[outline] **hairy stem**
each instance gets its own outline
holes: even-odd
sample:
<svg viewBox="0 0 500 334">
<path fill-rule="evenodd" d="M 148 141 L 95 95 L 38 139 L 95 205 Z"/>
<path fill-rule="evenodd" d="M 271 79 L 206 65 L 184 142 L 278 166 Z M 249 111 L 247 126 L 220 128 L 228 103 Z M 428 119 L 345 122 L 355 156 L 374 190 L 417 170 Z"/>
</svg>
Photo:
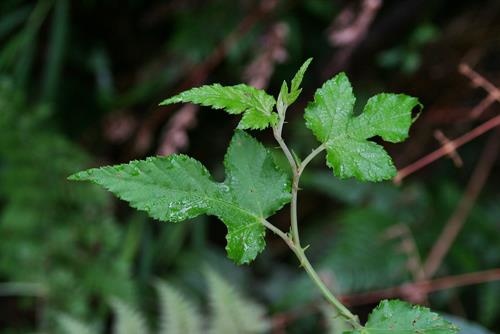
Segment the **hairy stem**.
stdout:
<svg viewBox="0 0 500 334">
<path fill-rule="evenodd" d="M 327 301 L 337 309 L 341 315 L 345 317 L 348 322 L 355 328 L 361 328 L 358 318 L 347 309 L 331 292 L 319 276 L 311 264 L 300 245 L 295 244 L 293 240 L 285 233 L 281 230 L 266 220 L 262 220 L 263 225 L 284 240 L 284 241 L 298 258 L 301 265 L 305 270 L 311 279 L 317 286 L 320 290 Z"/>
<path fill-rule="evenodd" d="M 281 128 L 283 123 L 279 122 L 281 123 L 277 126 L 280 128 L 273 128 L 273 134 L 281 149 L 284 153 L 288 161 L 291 166 L 293 171 L 297 170 L 298 167 L 296 162 L 292 155 L 290 150 L 284 141 L 281 136 Z"/>
<path fill-rule="evenodd" d="M 313 158 L 327 148 L 324 146 L 326 145 L 322 144 L 321 145 L 311 152 L 302 162 L 299 166 L 298 168 L 298 172 L 299 178 L 305 168 Z"/>
<path fill-rule="evenodd" d="M 263 222 L 266 227 L 281 237 L 298 258 L 301 264 L 311 279 L 320 290 L 327 301 L 338 310 L 339 313 L 355 328 L 361 328 L 358 318 L 345 307 L 332 293 L 321 279 L 313 267 L 305 254 L 304 249 L 301 245 L 298 226 L 297 207 L 298 194 L 300 177 L 305 168 L 311 160 L 325 149 L 325 145 L 321 145 L 313 151 L 300 163 L 294 159 L 288 147 L 281 137 L 284 120 L 284 113 L 280 113 L 280 121 L 273 129 L 274 136 L 288 160 L 290 164 L 293 173 L 292 190 L 291 209 L 290 213 L 291 219 L 291 237 L 273 225 L 266 221 Z"/>
<path fill-rule="evenodd" d="M 318 154 L 325 149 L 324 145 L 321 145 L 307 156 L 305 160 L 296 167 L 292 166 L 293 173 L 292 190 L 291 210 L 290 214 L 291 218 L 291 230 L 293 237 L 294 242 L 296 246 L 301 247 L 298 225 L 297 209 L 298 197 L 299 183 L 300 177 L 303 171 L 309 162 Z"/>
<path fill-rule="evenodd" d="M 346 319 L 353 327 L 357 329 L 362 327 L 359 322 L 358 317 L 352 313 L 336 298 L 325 284 L 321 279 L 318 274 L 312 266 L 305 254 L 303 249 L 299 249 L 300 254 L 296 254 L 307 273 L 312 280 L 321 291 L 325 299 L 338 310 L 339 313 L 346 318 Z"/>
<path fill-rule="evenodd" d="M 262 223 L 263 225 L 277 235 L 282 238 L 289 247 L 295 254 L 296 252 L 296 248 L 294 243 L 293 242 L 286 233 L 281 230 L 263 218 Z"/>
</svg>

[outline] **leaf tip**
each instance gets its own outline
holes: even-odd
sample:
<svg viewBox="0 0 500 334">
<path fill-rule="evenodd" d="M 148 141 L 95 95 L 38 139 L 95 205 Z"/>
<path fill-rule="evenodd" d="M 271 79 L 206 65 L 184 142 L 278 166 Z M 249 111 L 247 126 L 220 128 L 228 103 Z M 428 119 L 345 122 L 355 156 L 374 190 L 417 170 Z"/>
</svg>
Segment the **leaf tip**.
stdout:
<svg viewBox="0 0 500 334">
<path fill-rule="evenodd" d="M 168 98 L 164 100 L 158 104 L 160 106 L 164 106 L 172 104 L 181 102 L 178 98 L 174 96 L 175 97 Z"/>
<path fill-rule="evenodd" d="M 88 179 L 88 171 L 81 171 L 79 172 L 78 172 L 68 176 L 67 179 L 67 180 L 72 181 L 84 181 Z"/>
</svg>

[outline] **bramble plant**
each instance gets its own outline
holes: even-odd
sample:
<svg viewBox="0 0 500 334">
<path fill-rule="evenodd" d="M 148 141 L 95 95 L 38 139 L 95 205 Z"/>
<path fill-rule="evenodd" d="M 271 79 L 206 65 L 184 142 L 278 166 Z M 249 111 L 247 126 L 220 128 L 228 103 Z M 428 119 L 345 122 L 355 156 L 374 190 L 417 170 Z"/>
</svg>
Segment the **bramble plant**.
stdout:
<svg viewBox="0 0 500 334">
<path fill-rule="evenodd" d="M 238 264 L 250 263 L 264 249 L 266 228 L 282 238 L 297 257 L 301 265 L 326 299 L 353 329 L 347 333 L 458 333 L 456 327 L 428 309 L 398 301 L 383 301 L 370 315 L 367 323 L 363 327 L 357 318 L 336 298 L 322 281 L 308 259 L 300 241 L 297 217 L 297 199 L 300 178 L 309 161 L 326 150 L 326 163 L 338 178 L 355 178 L 362 181 L 380 181 L 394 178 L 396 170 L 389 155 L 382 146 L 370 140 L 376 136 L 393 143 L 405 140 L 413 120 L 412 109 L 422 106 L 417 99 L 403 94 L 378 94 L 369 99 L 360 115 L 353 114 L 355 100 L 350 82 L 343 72 L 323 84 L 305 110 L 306 124 L 321 144 L 302 160 L 294 155 L 283 139 L 282 134 L 287 109 L 300 95 L 302 78 L 312 59 L 307 59 L 289 85 L 284 81 L 276 100 L 264 91 L 247 85 L 223 86 L 216 84 L 194 88 L 162 101 L 161 106 L 176 103 L 192 103 L 224 110 L 231 114 L 243 114 L 224 158 L 226 180 L 220 183 L 213 181 L 208 170 L 198 161 L 185 155 L 177 154 L 164 157 L 153 157 L 120 165 L 92 169 L 72 175 L 70 180 L 88 180 L 103 186 L 138 210 L 146 211 L 150 216 L 161 221 L 178 222 L 204 214 L 218 217 L 227 227 L 227 256 Z M 270 127 L 290 165 L 292 176 L 277 168 L 269 151 L 260 143 L 243 130 L 262 130 Z M 285 233 L 266 219 L 290 202 L 290 232 Z"/>
</svg>

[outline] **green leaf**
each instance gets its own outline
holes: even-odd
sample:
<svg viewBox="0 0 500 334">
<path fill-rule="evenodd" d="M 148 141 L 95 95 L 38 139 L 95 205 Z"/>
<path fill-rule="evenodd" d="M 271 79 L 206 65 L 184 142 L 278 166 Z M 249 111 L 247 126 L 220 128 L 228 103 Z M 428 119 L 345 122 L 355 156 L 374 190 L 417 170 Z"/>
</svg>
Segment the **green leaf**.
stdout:
<svg viewBox="0 0 500 334">
<path fill-rule="evenodd" d="M 297 73 L 295 75 L 291 82 L 290 92 L 287 99 L 288 103 L 289 104 L 293 103 L 298 97 L 300 94 L 302 90 L 300 87 L 304 75 L 312 60 L 312 58 L 308 58 L 304 63 L 299 69 Z"/>
<path fill-rule="evenodd" d="M 355 99 L 350 82 L 344 73 L 340 73 L 325 83 L 321 88 L 316 91 L 313 102 L 308 105 L 305 111 L 306 126 L 313 132 L 317 139 L 325 145 L 327 152 L 327 165 L 333 169 L 335 175 L 342 179 L 352 177 L 364 181 L 379 181 L 392 178 L 397 173 L 390 157 L 382 146 L 368 140 L 376 136 L 393 143 L 402 141 L 407 138 L 412 119 L 411 113 L 413 108 L 421 105 L 416 98 L 400 94 L 381 94 L 371 97 L 365 106 L 362 114 L 355 116 L 353 110 Z"/>
<path fill-rule="evenodd" d="M 370 138 L 378 135 L 387 141 L 394 143 L 401 142 L 407 138 L 409 129 L 412 123 L 411 112 L 414 107 L 421 106 L 417 99 L 403 94 L 393 94 L 381 93 L 370 98 L 367 102 L 361 115 L 353 119 L 349 125 L 352 132 L 355 137 L 366 138 Z"/>
<path fill-rule="evenodd" d="M 343 333 L 360 334 L 388 334 L 392 333 L 399 334 L 451 334 L 458 333 L 459 329 L 436 313 L 431 312 L 428 308 L 409 304 L 398 300 L 383 300 L 369 316 L 369 318 L 363 329 Z"/>
<path fill-rule="evenodd" d="M 304 75 L 313 58 L 308 58 L 304 63 L 297 72 L 293 78 L 291 82 L 291 86 L 289 91 L 286 81 L 283 81 L 278 98 L 278 102 L 277 102 L 279 109 L 284 109 L 291 104 L 296 101 L 302 90 L 300 87 Z"/>
<path fill-rule="evenodd" d="M 243 84 L 232 86 L 222 86 L 219 84 L 212 84 L 190 89 L 163 101 L 159 105 L 167 105 L 175 103 L 192 103 L 211 107 L 215 109 L 224 109 L 230 114 L 244 114 L 242 119 L 238 126 L 239 129 L 262 129 L 276 124 L 278 119 L 277 113 L 273 111 L 275 103 L 275 99 L 262 90 Z"/>
<path fill-rule="evenodd" d="M 146 212 L 155 219 L 172 222 L 178 222 L 204 214 L 216 216 L 227 226 L 227 255 L 238 264 L 247 263 L 254 259 L 265 247 L 265 229 L 262 221 L 290 201 L 290 181 L 287 174 L 277 169 L 270 153 L 258 142 L 243 131 L 236 131 L 225 157 L 226 179 L 222 184 L 212 180 L 208 171 L 201 163 L 184 155 L 173 155 L 166 157 L 156 157 L 121 165 L 92 169 L 78 173 L 69 178 L 73 180 L 89 180 L 102 186 L 129 203 L 132 207 Z"/>
</svg>

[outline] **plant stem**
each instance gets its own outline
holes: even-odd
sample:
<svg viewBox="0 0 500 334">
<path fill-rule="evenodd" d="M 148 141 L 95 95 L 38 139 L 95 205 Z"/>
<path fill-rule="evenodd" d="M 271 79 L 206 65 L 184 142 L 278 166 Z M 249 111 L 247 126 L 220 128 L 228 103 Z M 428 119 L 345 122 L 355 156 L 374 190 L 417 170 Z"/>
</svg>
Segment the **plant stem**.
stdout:
<svg viewBox="0 0 500 334">
<path fill-rule="evenodd" d="M 292 166 L 293 173 L 292 190 L 291 210 L 290 214 L 291 218 L 291 229 L 293 237 L 294 243 L 300 248 L 300 239 L 298 225 L 297 210 L 299 183 L 300 177 L 303 171 L 309 162 L 318 154 L 325 149 L 324 145 L 320 145 L 320 146 L 310 153 L 302 163 L 296 167 Z"/>
<path fill-rule="evenodd" d="M 299 178 L 305 168 L 313 158 L 327 148 L 324 146 L 326 145 L 322 144 L 314 150 L 304 159 L 300 165 L 299 165 L 298 170 Z"/>
<path fill-rule="evenodd" d="M 312 266 L 305 253 L 302 247 L 294 242 L 289 236 L 271 223 L 264 219 L 262 221 L 263 225 L 283 239 L 284 241 L 297 257 L 301 265 L 305 270 L 311 279 L 321 291 L 325 299 L 338 310 L 339 314 L 346 318 L 349 323 L 355 328 L 361 328 L 358 318 L 347 309 L 330 291 L 321 279 L 318 274 Z"/>
<path fill-rule="evenodd" d="M 291 166 L 293 171 L 297 171 L 298 165 L 290 150 L 284 141 L 282 137 L 282 131 L 285 119 L 286 112 L 287 106 L 285 105 L 279 105 L 277 106 L 279 118 L 278 124 L 273 127 L 273 134 L 281 149 L 284 153 Z"/>
<path fill-rule="evenodd" d="M 281 136 L 281 131 L 282 123 L 278 124 L 279 128 L 273 128 L 273 134 L 281 149 L 284 153 L 289 163 L 294 171 L 298 169 L 297 164 L 287 145 L 286 145 Z"/>
<path fill-rule="evenodd" d="M 362 328 L 357 317 L 346 308 L 331 292 L 321 279 L 313 267 L 305 254 L 300 242 L 297 213 L 297 203 L 300 177 L 305 168 L 311 160 L 325 149 L 325 145 L 321 145 L 310 153 L 300 164 L 294 159 L 288 147 L 281 137 L 284 118 L 284 113 L 280 113 L 280 121 L 276 127 L 273 127 L 273 134 L 288 160 L 290 164 L 293 173 L 292 190 L 291 209 L 290 213 L 291 219 L 291 237 L 270 223 L 264 220 L 263 224 L 272 231 L 282 238 L 289 247 L 295 254 L 311 279 L 321 291 L 325 299 L 338 310 L 339 313 L 356 329 Z"/>
<path fill-rule="evenodd" d="M 262 223 L 263 225 L 283 239 L 285 242 L 294 253 L 297 254 L 295 245 L 288 235 L 275 226 L 263 218 Z"/>
<path fill-rule="evenodd" d="M 304 252 L 303 249 L 299 249 L 300 255 L 296 253 L 302 265 L 306 271 L 309 276 L 321 291 L 326 300 L 336 308 L 340 314 L 345 317 L 352 326 L 357 329 L 362 328 L 359 322 L 358 317 L 349 311 L 332 293 L 324 283 L 319 276 L 309 261 Z"/>
</svg>

